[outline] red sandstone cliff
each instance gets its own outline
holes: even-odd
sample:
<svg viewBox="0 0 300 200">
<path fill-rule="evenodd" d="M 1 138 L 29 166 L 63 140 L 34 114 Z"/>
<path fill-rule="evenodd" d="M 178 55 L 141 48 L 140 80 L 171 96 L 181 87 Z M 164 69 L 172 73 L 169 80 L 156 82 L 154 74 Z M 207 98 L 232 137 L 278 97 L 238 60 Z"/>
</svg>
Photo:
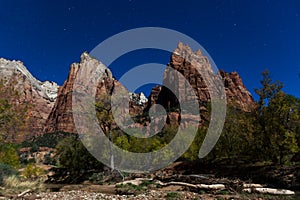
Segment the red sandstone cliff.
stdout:
<svg viewBox="0 0 300 200">
<path fill-rule="evenodd" d="M 184 85 L 177 82 L 181 82 L 178 77 L 172 73 L 172 69 L 174 69 L 181 73 L 184 77 L 189 82 L 196 93 L 199 102 L 200 110 L 202 105 L 210 101 L 211 97 L 210 96 L 209 90 L 202 74 L 199 74 L 196 68 L 192 63 L 196 63 L 200 65 L 200 69 L 205 68 L 209 72 L 203 74 L 211 76 L 210 79 L 214 79 L 214 74 L 210 63 L 208 58 L 202 54 L 200 50 L 193 52 L 189 46 L 179 43 L 177 48 L 171 56 L 170 62 L 167 66 L 164 75 L 163 83 L 167 85 L 176 85 L 175 89 L 184 93 L 185 87 L 179 85 Z M 225 88 L 227 103 L 232 105 L 244 111 L 251 111 L 254 106 L 254 102 L 253 98 L 250 93 L 245 87 L 241 78 L 236 72 L 227 73 L 223 71 L 219 72 L 223 79 Z M 153 88 L 151 93 L 149 97 L 149 103 L 148 108 L 152 105 L 156 103 L 160 104 L 166 107 L 176 107 L 178 103 L 177 99 L 173 97 L 175 96 L 169 90 L 164 87 L 158 86 Z M 196 58 L 200 61 L 193 62 Z"/>
</svg>

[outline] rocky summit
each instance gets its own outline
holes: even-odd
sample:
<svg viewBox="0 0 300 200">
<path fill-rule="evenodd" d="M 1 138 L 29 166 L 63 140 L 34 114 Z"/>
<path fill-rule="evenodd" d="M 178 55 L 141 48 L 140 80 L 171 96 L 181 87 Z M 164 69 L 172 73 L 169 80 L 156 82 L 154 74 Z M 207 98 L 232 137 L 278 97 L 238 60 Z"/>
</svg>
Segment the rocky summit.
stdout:
<svg viewBox="0 0 300 200">
<path fill-rule="evenodd" d="M 18 93 L 18 99 L 13 103 L 18 104 L 28 104 L 27 110 L 27 114 L 26 125 L 28 128 L 26 132 L 23 136 L 16 138 L 11 135 L 12 140 L 23 140 L 42 133 L 47 119 L 49 114 L 53 107 L 57 96 L 58 86 L 55 82 L 50 82 L 48 81 L 42 82 L 33 77 L 31 73 L 27 69 L 21 61 L 11 61 L 0 57 L 0 79 L 4 82 L 4 85 L 12 88 L 8 88 Z"/>
<path fill-rule="evenodd" d="M 179 84 L 178 82 L 179 78 L 173 76 L 178 76 L 173 74 L 171 69 L 174 69 L 182 74 L 186 80 L 190 83 L 193 89 L 195 90 L 197 97 L 200 106 L 205 103 L 210 102 L 211 97 L 210 96 L 209 90 L 204 78 L 203 75 L 209 75 L 212 79 L 214 75 L 215 76 L 210 62 L 208 58 L 202 54 L 200 50 L 193 52 L 189 46 L 179 43 L 173 54 L 171 56 L 170 61 L 165 71 L 163 81 L 164 85 L 177 85 L 179 86 L 174 88 L 179 91 L 185 91 L 184 84 Z M 228 73 L 221 70 L 219 73 L 224 81 L 225 90 L 227 102 L 244 111 L 251 111 L 254 106 L 254 101 L 252 96 L 249 91 L 245 87 L 241 78 L 237 72 Z M 149 100 L 150 104 L 158 103 L 166 107 L 176 107 L 178 103 L 176 99 L 170 93 L 167 88 L 160 86 L 155 86 L 152 90 Z M 204 69 L 209 72 L 207 73 L 200 74 L 196 68 L 194 63 L 199 64 L 201 69 Z M 182 96 L 188 97 L 183 94 Z M 197 60 L 194 62 L 192 61 Z"/>
<path fill-rule="evenodd" d="M 179 94 L 181 91 L 183 98 L 183 100 L 188 101 L 189 95 L 184 93 L 186 92 L 185 85 L 178 76 L 179 75 L 173 73 L 174 70 L 178 71 L 189 83 L 192 87 L 199 103 L 199 108 L 201 115 L 201 119 L 208 121 L 208 115 L 205 114 L 207 110 L 205 106 L 211 101 L 211 98 L 209 90 L 205 80 L 212 80 L 216 79 L 216 75 L 208 58 L 199 51 L 193 52 L 189 46 L 180 43 L 171 56 L 170 60 L 164 73 L 163 84 L 166 85 L 175 85 L 175 93 Z M 250 92 L 246 89 L 240 76 L 235 72 L 228 73 L 221 70 L 218 73 L 224 82 L 227 104 L 233 106 L 238 109 L 249 113 L 254 107 L 254 100 Z M 149 103 L 146 109 L 149 109 L 152 105 L 157 104 L 163 105 L 166 108 L 172 109 L 180 106 L 178 100 L 174 95 L 174 93 L 164 86 L 157 86 L 153 88 L 149 98 Z M 178 124 L 180 120 L 180 114 L 177 112 L 171 112 L 168 114 L 169 124 Z M 205 79 L 205 76 L 210 76 Z M 197 71 L 200 70 L 201 74 Z M 192 122 L 186 122 L 190 124 Z"/>
<path fill-rule="evenodd" d="M 73 133 L 77 132 L 74 124 L 72 112 L 72 98 L 74 82 L 77 74 L 80 68 L 87 68 L 95 65 L 100 67 L 100 61 L 90 56 L 88 53 L 84 52 L 81 56 L 81 59 L 79 63 L 72 63 L 70 69 L 69 74 L 67 79 L 64 83 L 59 89 L 57 99 L 53 108 L 48 117 L 44 132 L 50 132 L 61 131 Z M 105 94 L 110 92 L 114 86 L 118 84 L 113 78 L 110 70 L 106 68 L 102 81 L 99 85 L 97 93 Z M 90 74 L 86 74 L 87 80 L 90 76 Z"/>
</svg>

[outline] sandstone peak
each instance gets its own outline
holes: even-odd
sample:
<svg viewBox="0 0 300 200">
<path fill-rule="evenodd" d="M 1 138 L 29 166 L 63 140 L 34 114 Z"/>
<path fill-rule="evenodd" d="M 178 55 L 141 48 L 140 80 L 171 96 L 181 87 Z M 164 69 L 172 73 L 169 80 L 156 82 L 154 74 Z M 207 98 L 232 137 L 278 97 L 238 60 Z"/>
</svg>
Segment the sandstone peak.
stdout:
<svg viewBox="0 0 300 200">
<path fill-rule="evenodd" d="M 11 60 L 0 58 L 0 79 L 4 81 L 5 85 L 9 87 L 8 89 L 11 89 L 18 92 L 18 102 L 14 105 L 12 102 L 12 106 L 16 106 L 19 104 L 24 104 L 29 105 L 27 110 L 26 129 L 23 135 L 16 137 L 12 132 L 8 139 L 14 141 L 20 141 L 42 133 L 43 127 L 45 126 L 45 122 L 53 106 L 56 99 L 59 86 L 54 82 L 46 81 L 42 82 L 38 80 L 32 75 L 21 61 Z"/>
<path fill-rule="evenodd" d="M 72 110 L 72 95 L 74 87 L 75 80 L 79 71 L 82 70 L 80 75 L 84 76 L 81 81 L 83 85 L 88 85 L 91 77 L 91 73 L 97 77 L 101 77 L 101 81 L 97 87 L 97 94 L 102 94 L 109 93 L 115 85 L 116 83 L 112 76 L 111 71 L 106 67 L 98 60 L 87 53 L 89 52 L 84 52 L 80 57 L 80 62 L 71 64 L 68 77 L 64 84 L 60 88 L 58 93 L 58 97 L 49 116 L 47 120 L 47 125 L 44 130 L 44 132 L 50 132 L 61 131 L 74 133 L 77 132 L 74 124 Z M 96 72 L 92 70 L 97 69 Z"/>
<path fill-rule="evenodd" d="M 80 57 L 81 61 L 79 62 L 83 62 L 93 59 L 97 60 L 91 56 L 87 51 L 86 51 L 82 53 Z"/>
<path fill-rule="evenodd" d="M 193 51 L 190 46 L 181 42 L 179 42 L 176 49 L 174 50 L 173 54 L 182 55 L 190 55 L 190 56 L 194 54 L 195 55 L 199 56 L 203 56 L 203 55 L 200 49 L 199 49 L 194 52 Z"/>
<path fill-rule="evenodd" d="M 203 55 L 200 50 L 193 52 L 189 46 L 179 42 L 178 47 L 174 51 L 171 57 L 170 62 L 165 70 L 163 82 L 167 84 L 164 85 L 181 85 L 175 81 L 180 79 L 176 76 L 172 72 L 171 68 L 176 70 L 180 72 L 191 85 L 195 91 L 199 102 L 200 107 L 204 103 L 210 102 L 210 93 L 208 89 L 207 84 L 204 80 L 204 76 L 208 76 L 211 78 L 206 78 L 206 80 L 211 80 L 213 81 L 216 75 L 213 71 L 209 58 Z M 224 81 L 226 97 L 228 103 L 234 103 L 236 107 L 245 111 L 250 111 L 254 105 L 254 101 L 249 91 L 245 87 L 241 78 L 237 72 L 233 72 L 229 73 L 222 71 L 219 72 L 222 77 Z M 156 86 L 152 91 L 149 102 L 152 104 L 157 103 L 169 108 L 176 107 L 178 103 L 169 91 L 163 87 L 157 88 Z M 175 87 L 179 91 L 185 91 L 185 88 Z M 148 109 L 149 107 L 152 105 L 148 105 Z M 197 71 L 200 69 L 202 71 Z"/>
<path fill-rule="evenodd" d="M 12 61 L 2 58 L 0 58 L 0 78 L 5 79 L 9 79 L 13 78 L 13 76 L 17 74 L 25 76 L 26 78 L 30 83 L 33 88 L 44 98 L 53 102 L 54 102 L 57 96 L 58 88 L 59 86 L 54 82 L 50 82 L 48 81 L 42 82 L 36 79 L 28 70 L 23 63 L 24 62 L 13 60 Z"/>
</svg>

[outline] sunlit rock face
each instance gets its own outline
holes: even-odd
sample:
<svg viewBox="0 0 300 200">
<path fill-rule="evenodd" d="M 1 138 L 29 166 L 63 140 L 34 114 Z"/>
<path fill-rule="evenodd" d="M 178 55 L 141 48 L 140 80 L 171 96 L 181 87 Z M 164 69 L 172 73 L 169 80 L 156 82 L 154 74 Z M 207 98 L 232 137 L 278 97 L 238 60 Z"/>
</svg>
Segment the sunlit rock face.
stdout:
<svg viewBox="0 0 300 200">
<path fill-rule="evenodd" d="M 56 83 L 48 81 L 42 82 L 33 77 L 33 76 L 27 69 L 22 62 L 13 60 L 13 61 L 8 60 L 0 57 L 0 78 L 4 83 L 5 87 L 9 87 L 10 91 L 11 90 L 18 92 L 17 99 L 10 103 L 24 104 L 28 105 L 26 122 L 24 130 L 27 129 L 25 132 L 15 138 L 13 134 L 9 138 L 12 140 L 21 141 L 42 133 L 47 119 L 54 105 L 57 96 L 58 88 L 59 87 Z"/>
<path fill-rule="evenodd" d="M 89 83 L 91 75 L 92 71 L 84 70 L 93 67 L 100 68 L 99 72 L 103 72 L 99 76 L 100 79 L 97 85 L 96 94 L 96 99 L 99 98 L 100 99 L 106 95 L 109 99 L 112 94 L 115 88 L 121 88 L 125 89 L 123 85 L 113 78 L 111 71 L 107 68 L 99 61 L 91 56 L 86 52 L 81 55 L 81 59 L 79 63 L 73 63 L 70 68 L 68 78 L 64 83 L 59 89 L 57 99 L 53 108 L 47 120 L 46 125 L 44 132 L 52 132 L 61 131 L 73 133 L 77 133 L 77 131 L 74 122 L 72 111 L 72 96 L 74 88 L 74 82 L 79 70 L 81 69 L 85 71 L 83 79 L 85 85 Z M 131 100 L 128 102 L 129 106 L 128 108 L 121 109 L 124 114 L 126 112 L 134 115 L 138 113 L 141 114 L 145 106 L 144 106 L 148 99 L 142 94 L 128 93 Z M 114 123 L 112 126 L 116 126 Z M 108 129 L 112 127 L 107 127 Z"/>
<path fill-rule="evenodd" d="M 73 88 L 76 76 L 80 68 L 87 68 L 93 66 L 101 66 L 100 62 L 94 58 L 91 57 L 88 53 L 84 52 L 81 56 L 81 59 L 79 63 L 75 63 L 71 64 L 68 77 L 64 83 L 59 89 L 57 99 L 53 108 L 47 120 L 46 126 L 43 132 L 52 132 L 61 131 L 73 133 L 76 133 L 77 131 L 74 123 L 72 111 L 72 100 Z M 107 68 L 107 74 L 103 77 L 103 81 L 104 85 L 108 88 L 112 88 L 114 81 L 111 74 Z M 86 74 L 86 80 L 89 81 L 90 74 Z M 106 89 L 103 88 L 102 92 L 106 94 Z"/>
<path fill-rule="evenodd" d="M 27 139 L 34 136 L 48 132 L 53 132 L 60 131 L 76 133 L 72 111 L 72 98 L 74 82 L 79 69 L 86 69 L 91 66 L 97 66 L 102 67 L 101 81 L 97 85 L 96 97 L 105 95 L 110 97 L 116 88 L 125 88 L 122 84 L 113 78 L 112 72 L 99 61 L 85 52 L 81 56 L 80 62 L 71 64 L 68 77 L 60 88 L 56 83 L 48 81 L 42 82 L 33 77 L 21 61 L 11 61 L 1 58 L 0 61 L 0 78 L 7 83 L 12 83 L 13 87 L 20 95 L 18 103 L 30 103 L 32 106 L 28 109 L 26 125 L 30 131 L 23 139 Z M 199 51 L 194 52 L 186 45 L 180 43 L 171 56 L 170 61 L 164 73 L 163 84 L 173 85 L 176 91 L 184 94 L 185 90 L 178 81 L 172 72 L 174 69 L 183 75 L 192 87 L 195 92 L 199 105 L 199 110 L 201 114 L 201 121 L 207 121 L 209 117 L 206 106 L 210 101 L 211 97 L 204 76 L 212 76 L 211 81 L 216 75 L 212 69 L 209 59 Z M 147 99 L 143 93 L 138 94 L 128 91 L 129 97 L 129 106 L 120 109 L 124 113 L 128 113 L 135 118 L 135 123 L 130 125 L 132 127 L 139 127 L 146 126 L 150 123 L 145 115 L 148 112 L 150 107 L 155 104 L 160 104 L 166 108 L 178 107 L 178 101 L 168 89 L 160 86 L 156 86 L 152 90 L 151 94 Z M 222 71 L 217 72 L 221 77 L 224 83 L 227 103 L 232 105 L 241 110 L 246 112 L 251 111 L 254 107 L 254 102 L 250 93 L 245 87 L 241 78 L 236 71 L 229 73 Z M 198 121 L 193 120 L 193 116 L 190 117 L 191 121 L 181 121 L 182 117 L 177 110 L 172 110 L 167 114 L 166 123 L 172 126 L 177 126 L 181 123 L 186 123 L 187 126 L 191 124 L 198 124 Z M 199 65 L 198 69 L 206 69 L 206 73 L 200 75 L 195 65 Z M 90 74 L 86 73 L 84 80 L 89 81 Z M 157 129 L 155 123 L 152 123 L 153 129 Z M 183 95 L 184 98 L 189 98 L 189 95 Z M 113 122 L 112 126 L 117 126 Z"/>
<path fill-rule="evenodd" d="M 210 102 L 211 98 L 209 89 L 205 80 L 210 80 L 214 81 L 216 77 L 216 73 L 213 72 L 212 66 L 208 58 L 199 51 L 193 52 L 189 46 L 180 43 L 171 56 L 170 61 L 165 71 L 163 81 L 164 85 L 173 85 L 175 89 L 175 93 L 181 93 L 184 98 L 188 101 L 189 95 L 185 95 L 185 89 L 184 84 L 179 81 L 183 81 L 175 74 L 173 72 L 174 69 L 183 75 L 184 79 L 187 80 L 194 90 L 199 104 L 199 108 L 201 115 L 201 119 L 208 120 L 206 115 L 202 115 L 206 110 L 204 106 L 205 105 Z M 224 82 L 227 103 L 243 111 L 250 112 L 254 107 L 254 101 L 252 96 L 249 91 L 245 87 L 241 78 L 237 72 L 228 73 L 221 70 L 218 73 Z M 152 91 L 150 95 L 147 110 L 154 104 L 160 104 L 168 109 L 178 107 L 179 103 L 173 92 L 162 86 L 157 86 L 152 89 Z M 169 117 L 169 119 L 177 120 L 181 119 L 178 113 L 172 113 Z M 200 69 L 201 74 L 196 70 Z M 173 124 L 177 122 L 169 122 Z M 203 76 L 209 76 L 208 78 Z"/>
</svg>

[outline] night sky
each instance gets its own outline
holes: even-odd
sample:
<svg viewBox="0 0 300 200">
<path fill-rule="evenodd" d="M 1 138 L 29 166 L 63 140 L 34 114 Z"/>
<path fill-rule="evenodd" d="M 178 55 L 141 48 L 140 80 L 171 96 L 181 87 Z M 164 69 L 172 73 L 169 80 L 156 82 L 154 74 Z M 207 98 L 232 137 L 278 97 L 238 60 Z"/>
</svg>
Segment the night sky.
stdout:
<svg viewBox="0 0 300 200">
<path fill-rule="evenodd" d="M 129 29 L 141 27 L 165 27 L 184 33 L 199 42 L 208 52 L 215 62 L 218 68 L 227 71 L 237 71 L 241 76 L 246 86 L 254 96 L 254 88 L 258 88 L 262 71 L 268 68 L 273 79 L 282 81 L 285 85 L 284 91 L 300 98 L 300 1 L 266 1 L 262 0 L 250 1 L 197 0 L 191 1 L 155 1 L 133 0 L 81 1 L 75 0 L 69 1 L 39 0 L 2 0 L 0 4 L 0 57 L 23 61 L 28 69 L 34 76 L 43 81 L 48 80 L 54 81 L 61 85 L 67 77 L 70 64 L 79 61 L 81 54 L 85 51 L 90 51 L 98 44 L 110 36 Z M 139 52 L 121 58 L 110 67 L 117 79 L 125 72 L 138 64 L 153 62 L 168 63 L 170 55 L 164 52 L 154 51 L 149 51 Z"/>
</svg>

